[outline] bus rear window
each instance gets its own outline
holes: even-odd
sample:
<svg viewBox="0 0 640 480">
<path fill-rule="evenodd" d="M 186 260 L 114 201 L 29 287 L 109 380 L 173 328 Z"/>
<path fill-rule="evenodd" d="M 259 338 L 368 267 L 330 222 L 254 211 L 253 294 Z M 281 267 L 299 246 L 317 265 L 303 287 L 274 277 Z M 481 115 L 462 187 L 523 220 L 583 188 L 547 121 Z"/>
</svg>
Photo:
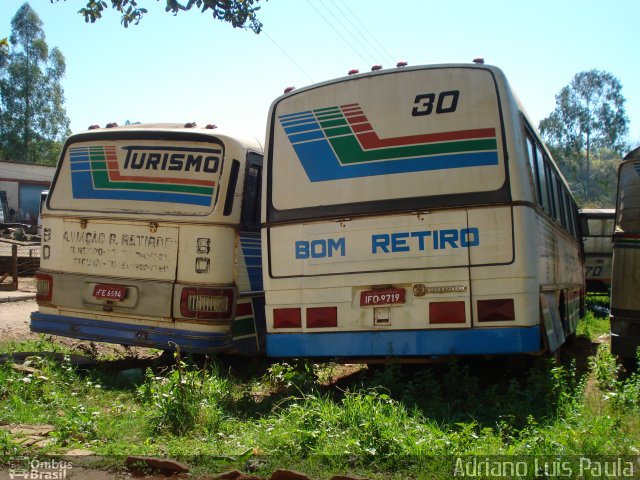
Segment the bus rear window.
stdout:
<svg viewBox="0 0 640 480">
<path fill-rule="evenodd" d="M 368 78 L 346 79 L 283 97 L 272 109 L 269 149 L 269 218 L 300 219 L 349 213 L 376 213 L 394 209 L 428 208 L 438 205 L 457 203 L 465 204 L 498 201 L 498 194 L 507 182 L 502 133 L 502 119 L 496 81 L 489 70 L 455 68 L 435 68 L 407 72 L 399 71 Z"/>
<path fill-rule="evenodd" d="M 212 212 L 216 203 L 223 164 L 223 145 L 216 142 L 198 142 L 149 139 L 125 139 L 111 140 L 107 138 L 67 143 L 57 171 L 49 202 L 50 209 L 102 212 L 150 213 L 172 215 L 206 215 Z"/>
</svg>

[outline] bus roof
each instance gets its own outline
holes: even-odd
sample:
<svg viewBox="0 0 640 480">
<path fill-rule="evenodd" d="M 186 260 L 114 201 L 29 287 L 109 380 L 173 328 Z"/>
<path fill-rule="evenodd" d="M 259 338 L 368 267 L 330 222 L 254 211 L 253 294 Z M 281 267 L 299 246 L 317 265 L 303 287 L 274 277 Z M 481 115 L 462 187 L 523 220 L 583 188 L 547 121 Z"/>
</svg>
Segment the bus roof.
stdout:
<svg viewBox="0 0 640 480">
<path fill-rule="evenodd" d="M 194 123 L 138 123 L 126 125 L 108 124 L 106 127 L 92 126 L 85 130 L 72 135 L 67 140 L 78 141 L 81 136 L 93 135 L 97 133 L 117 132 L 154 131 L 179 132 L 203 134 L 218 137 L 225 140 L 232 139 L 243 143 L 250 149 L 262 152 L 263 148 L 263 142 L 243 132 L 239 132 L 232 130 L 222 129 L 213 124 L 205 125 L 198 125 Z"/>
<path fill-rule="evenodd" d="M 638 160 L 640 159 L 640 147 L 638 147 L 628 153 L 623 159 L 623 161 L 627 161 Z"/>
<path fill-rule="evenodd" d="M 273 105 L 277 104 L 281 99 L 298 93 L 333 84 L 360 78 L 373 77 L 400 71 L 405 71 L 420 70 L 438 68 L 474 68 L 484 70 L 490 70 L 496 74 L 504 78 L 504 74 L 500 68 L 496 66 L 486 64 L 464 63 L 444 63 L 440 64 L 425 64 L 413 66 L 396 67 L 385 69 L 381 69 L 373 71 L 353 74 L 335 78 L 305 86 L 300 88 L 293 88 L 274 100 Z"/>
</svg>

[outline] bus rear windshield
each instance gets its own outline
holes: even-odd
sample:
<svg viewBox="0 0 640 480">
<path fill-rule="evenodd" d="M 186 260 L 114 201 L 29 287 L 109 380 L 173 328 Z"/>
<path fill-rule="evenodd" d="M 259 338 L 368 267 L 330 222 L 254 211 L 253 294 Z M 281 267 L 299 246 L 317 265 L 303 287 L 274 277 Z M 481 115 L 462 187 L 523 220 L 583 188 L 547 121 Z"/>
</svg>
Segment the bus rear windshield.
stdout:
<svg viewBox="0 0 640 480">
<path fill-rule="evenodd" d="M 480 203 L 504 200 L 506 173 L 501 109 L 496 80 L 490 70 L 451 67 L 393 71 L 386 74 L 336 81 L 284 97 L 272 107 L 269 149 L 268 221 L 312 218 L 318 216 L 343 215 Z"/>
<path fill-rule="evenodd" d="M 174 215 L 206 215 L 212 212 L 216 203 L 223 164 L 224 149 L 221 143 L 209 141 L 203 142 L 150 139 L 100 139 L 67 143 L 60 161 L 50 196 L 49 207 L 54 210 L 65 210 L 122 213 L 144 213 Z"/>
</svg>

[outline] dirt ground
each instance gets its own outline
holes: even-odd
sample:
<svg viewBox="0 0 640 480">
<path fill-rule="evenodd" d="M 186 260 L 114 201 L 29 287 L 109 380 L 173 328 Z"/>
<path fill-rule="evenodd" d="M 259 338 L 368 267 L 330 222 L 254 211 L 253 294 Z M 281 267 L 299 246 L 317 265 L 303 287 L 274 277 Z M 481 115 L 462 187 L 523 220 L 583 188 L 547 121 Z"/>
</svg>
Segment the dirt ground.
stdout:
<svg viewBox="0 0 640 480">
<path fill-rule="evenodd" d="M 35 299 L 20 301 L 13 301 L 0 303 L 0 342 L 35 340 L 40 339 L 40 334 L 31 332 L 29 326 L 31 313 L 38 309 Z M 158 355 L 157 351 L 140 347 L 125 347 L 120 345 L 86 341 L 57 336 L 47 336 L 55 342 L 80 351 L 92 357 L 116 357 L 139 358 L 150 358 Z M 0 298 L 11 295 L 18 296 L 24 296 L 35 295 L 36 289 L 35 277 L 19 277 L 18 292 L 0 292 Z"/>
</svg>

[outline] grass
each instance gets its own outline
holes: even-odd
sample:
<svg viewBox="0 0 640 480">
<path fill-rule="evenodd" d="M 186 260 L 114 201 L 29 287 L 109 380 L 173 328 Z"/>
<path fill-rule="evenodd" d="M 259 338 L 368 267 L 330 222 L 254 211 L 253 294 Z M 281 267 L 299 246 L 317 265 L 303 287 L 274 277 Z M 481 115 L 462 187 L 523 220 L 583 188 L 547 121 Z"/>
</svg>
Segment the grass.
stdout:
<svg viewBox="0 0 640 480">
<path fill-rule="evenodd" d="M 502 359 L 461 361 L 438 366 L 408 367 L 392 364 L 376 369 L 352 369 L 350 376 L 336 384 L 332 379 L 341 367 L 333 364 L 283 363 L 253 365 L 249 376 L 238 360 L 215 359 L 203 362 L 177 356 L 172 365 L 158 365 L 136 375 L 116 375 L 107 362 L 89 370 L 79 370 L 68 363 L 39 359 L 32 361 L 37 373 L 25 375 L 5 365 L 0 365 L 0 423 L 53 424 L 55 441 L 42 452 L 55 454 L 73 448 L 87 448 L 112 459 L 113 463 L 122 466 L 121 456 L 133 454 L 163 456 L 184 460 L 196 475 L 249 467 L 265 477 L 278 467 L 301 470 L 316 479 L 347 472 L 373 479 L 450 478 L 457 459 L 498 455 L 531 461 L 531 455 L 553 456 L 590 455 L 639 455 L 640 433 L 640 374 L 621 371 L 606 344 L 601 344 L 582 370 L 569 358 L 563 365 L 540 357 L 525 371 L 513 371 Z M 580 322 L 580 339 L 597 338 L 608 331 L 597 309 Z M 18 445 L 12 436 L 0 431 L 0 455 L 11 456 L 35 453 Z M 13 344 L 11 348 L 33 350 L 35 345 Z M 41 349 L 52 347 L 42 340 Z"/>
</svg>

